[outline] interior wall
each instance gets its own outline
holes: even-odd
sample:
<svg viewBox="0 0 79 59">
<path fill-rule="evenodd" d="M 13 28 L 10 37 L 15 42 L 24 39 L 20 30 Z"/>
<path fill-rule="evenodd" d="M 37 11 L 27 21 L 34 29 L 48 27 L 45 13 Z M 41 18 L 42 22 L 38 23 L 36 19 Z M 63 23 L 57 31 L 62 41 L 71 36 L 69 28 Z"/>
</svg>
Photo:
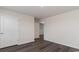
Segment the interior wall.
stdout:
<svg viewBox="0 0 79 59">
<path fill-rule="evenodd" d="M 51 41 L 54 42 L 65 45 L 70 46 L 76 48 L 78 48 L 79 50 L 79 10 L 76 10 L 69 12 L 54 16 L 46 18 L 47 19 L 41 19 L 45 22 L 44 25 L 44 36 L 45 40 Z"/>
<path fill-rule="evenodd" d="M 26 43 L 28 43 L 34 41 L 34 19 L 35 18 L 26 16 L 24 17 L 19 18 L 19 41 L 18 39 L 19 44 Z"/>
<path fill-rule="evenodd" d="M 14 12 L 10 10 L 0 9 L 0 16 L 12 16 L 17 18 L 19 20 L 17 21 L 19 26 L 18 27 L 19 31 L 18 29 L 18 35 L 16 36 L 20 39 L 17 39 L 17 44 L 22 44 L 34 41 L 34 17 L 32 16 L 27 15 L 16 12 Z"/>
</svg>

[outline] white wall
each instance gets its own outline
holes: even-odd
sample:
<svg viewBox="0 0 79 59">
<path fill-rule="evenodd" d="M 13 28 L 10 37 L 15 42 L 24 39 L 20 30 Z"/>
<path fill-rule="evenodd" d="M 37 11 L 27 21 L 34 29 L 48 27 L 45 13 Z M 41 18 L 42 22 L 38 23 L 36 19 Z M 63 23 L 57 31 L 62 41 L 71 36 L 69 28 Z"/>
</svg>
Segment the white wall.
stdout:
<svg viewBox="0 0 79 59">
<path fill-rule="evenodd" d="M 18 19 L 17 23 L 18 21 L 18 27 L 19 31 L 18 29 L 18 35 L 16 36 L 20 39 L 17 39 L 17 44 L 22 44 L 27 43 L 33 41 L 34 41 L 34 17 L 23 14 L 11 11 L 10 10 L 0 9 L 0 16 L 12 16 L 17 18 Z"/>
<path fill-rule="evenodd" d="M 28 43 L 34 41 L 34 19 L 35 18 L 26 16 L 24 17 L 19 18 L 19 41 L 18 39 L 19 43 L 19 44 L 26 43 Z"/>
<path fill-rule="evenodd" d="M 78 48 L 79 50 L 79 10 L 75 10 L 70 12 L 69 12 L 54 16 L 44 19 L 42 19 L 45 23 L 44 24 L 45 28 L 44 26 L 44 33 L 45 37 L 44 35 L 45 40 L 51 41 L 54 42 L 65 45 L 70 46 L 76 48 Z"/>
</svg>

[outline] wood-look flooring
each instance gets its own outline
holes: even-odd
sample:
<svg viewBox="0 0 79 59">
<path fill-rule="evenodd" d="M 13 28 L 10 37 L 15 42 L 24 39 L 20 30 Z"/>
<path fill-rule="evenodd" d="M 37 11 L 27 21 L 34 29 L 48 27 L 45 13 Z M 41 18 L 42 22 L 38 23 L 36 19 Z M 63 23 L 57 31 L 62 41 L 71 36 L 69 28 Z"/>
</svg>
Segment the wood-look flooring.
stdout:
<svg viewBox="0 0 79 59">
<path fill-rule="evenodd" d="M 12 46 L 0 49 L 0 52 L 78 52 L 79 50 L 79 49 L 77 49 L 70 47 L 59 44 L 47 41 L 43 40 L 42 40 L 38 42 L 35 41 L 35 42 L 26 43 L 28 44 L 18 45 Z"/>
</svg>

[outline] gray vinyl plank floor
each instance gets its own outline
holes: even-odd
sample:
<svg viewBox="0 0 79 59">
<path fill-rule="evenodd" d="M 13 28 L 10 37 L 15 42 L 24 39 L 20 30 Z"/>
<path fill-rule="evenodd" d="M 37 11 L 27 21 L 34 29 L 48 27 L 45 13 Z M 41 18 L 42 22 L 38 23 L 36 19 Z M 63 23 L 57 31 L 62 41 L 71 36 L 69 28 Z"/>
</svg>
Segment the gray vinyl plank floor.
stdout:
<svg viewBox="0 0 79 59">
<path fill-rule="evenodd" d="M 25 44 L 20 45 L 16 45 L 4 48 L 0 49 L 0 52 L 78 52 L 79 50 L 79 49 L 77 49 L 70 47 L 59 44 L 47 41 L 43 41 L 41 42 L 32 42 Z"/>
</svg>

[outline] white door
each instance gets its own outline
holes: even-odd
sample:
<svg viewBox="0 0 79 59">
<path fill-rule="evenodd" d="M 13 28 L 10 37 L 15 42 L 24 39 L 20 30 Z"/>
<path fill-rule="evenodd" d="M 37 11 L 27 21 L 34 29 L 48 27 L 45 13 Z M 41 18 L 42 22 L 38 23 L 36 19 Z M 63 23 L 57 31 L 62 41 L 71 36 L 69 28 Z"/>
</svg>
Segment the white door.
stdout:
<svg viewBox="0 0 79 59">
<path fill-rule="evenodd" d="M 2 20 L 1 25 L 1 35 L 0 33 L 1 37 L 0 42 L 1 43 L 1 47 L 0 48 L 6 47 L 9 46 L 16 45 L 17 44 L 18 36 L 18 19 L 16 17 L 10 16 L 2 16 L 1 19 Z"/>
<path fill-rule="evenodd" d="M 4 35 L 3 30 L 3 22 L 2 18 L 1 20 L 2 16 L 0 16 L 0 49 L 2 47 L 1 42 L 2 37 L 3 39 L 3 33 Z"/>
</svg>

